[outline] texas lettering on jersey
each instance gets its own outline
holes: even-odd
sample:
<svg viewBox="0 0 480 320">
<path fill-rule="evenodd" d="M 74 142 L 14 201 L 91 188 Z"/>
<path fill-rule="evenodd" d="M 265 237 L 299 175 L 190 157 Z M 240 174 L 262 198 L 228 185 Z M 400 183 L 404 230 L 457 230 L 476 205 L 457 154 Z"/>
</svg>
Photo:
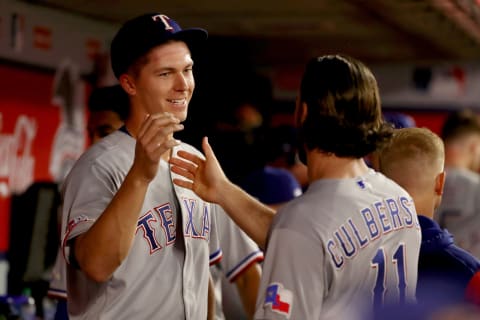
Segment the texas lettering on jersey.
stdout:
<svg viewBox="0 0 480 320">
<path fill-rule="evenodd" d="M 327 242 L 327 249 L 336 268 L 341 269 L 344 265 L 347 259 L 353 258 L 358 252 L 383 235 L 406 228 L 420 228 L 417 219 L 412 200 L 406 197 L 401 197 L 397 199 L 391 198 L 376 202 L 370 207 L 366 207 L 360 210 L 361 224 L 356 223 L 349 217 L 340 227 L 334 230 L 332 236 Z"/>
<path fill-rule="evenodd" d="M 150 210 L 138 219 L 136 233 L 142 232 L 144 238 L 147 242 L 150 248 L 150 255 L 164 247 L 175 243 L 177 226 L 174 218 L 171 203 L 165 203 Z M 180 202 L 183 210 L 185 210 L 187 219 L 184 222 L 184 237 L 189 237 L 208 241 L 210 232 L 210 216 L 208 204 L 203 202 L 203 208 L 201 208 L 201 217 L 194 215 L 200 211 L 197 210 L 198 200 L 194 199 L 182 198 Z M 163 232 L 165 241 L 161 246 L 159 232 Z"/>
</svg>

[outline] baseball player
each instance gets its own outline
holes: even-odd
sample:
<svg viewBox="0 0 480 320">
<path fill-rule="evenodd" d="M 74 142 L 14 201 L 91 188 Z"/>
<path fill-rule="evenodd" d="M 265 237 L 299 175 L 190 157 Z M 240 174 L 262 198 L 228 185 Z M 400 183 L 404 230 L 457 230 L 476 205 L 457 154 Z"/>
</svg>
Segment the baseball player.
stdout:
<svg viewBox="0 0 480 320">
<path fill-rule="evenodd" d="M 202 142 L 207 160 L 179 150 L 176 157 L 171 159 L 172 171 L 187 179 L 174 179 L 177 185 L 193 190 L 203 198 L 220 204 L 247 233 L 261 245 L 266 243 L 268 227 L 268 241 L 255 317 L 257 319 L 356 319 L 355 315 L 365 313 L 386 303 L 401 303 L 414 300 L 417 277 L 417 266 L 421 235 L 413 201 L 406 191 L 391 180 L 367 167 L 362 157 L 378 148 L 391 137 L 392 128 L 383 122 L 378 90 L 375 78 L 367 67 L 357 60 L 341 55 L 328 55 L 313 59 L 307 64 L 297 101 L 296 120 L 304 147 L 300 157 L 308 165 L 309 187 L 304 194 L 283 206 L 277 213 L 257 201 L 229 182 L 220 167 L 206 139 Z"/>
<path fill-rule="evenodd" d="M 469 110 L 460 110 L 449 115 L 442 128 L 441 136 L 444 142 L 445 150 L 445 168 L 446 172 L 445 189 L 441 204 L 436 211 L 435 219 L 445 228 L 454 235 L 457 243 L 464 249 L 472 253 L 480 259 L 480 196 L 480 176 L 478 172 L 480 168 L 480 121 L 477 114 Z"/>
<path fill-rule="evenodd" d="M 449 306 L 467 302 L 465 298 L 469 299 L 467 288 L 471 287 L 470 282 L 475 283 L 474 276 L 476 272 L 480 270 L 480 261 L 472 255 L 454 244 L 454 239 L 447 230 L 442 230 L 438 224 L 433 220 L 434 212 L 441 202 L 445 180 L 444 161 L 444 148 L 442 139 L 426 128 L 405 128 L 396 131 L 391 143 L 379 152 L 380 166 L 380 171 L 407 190 L 413 198 L 419 217 L 422 234 L 422 240 L 419 258 L 417 290 L 417 301 L 426 312 L 437 312 Z"/>
<path fill-rule="evenodd" d="M 216 214 L 223 214 L 219 206 L 203 201 L 191 191 L 173 185 L 171 172 L 167 161 L 172 151 L 183 150 L 202 156 L 196 149 L 175 139 L 173 134 L 183 129 L 182 121 L 187 118 L 187 110 L 195 85 L 192 71 L 193 63 L 190 48 L 205 41 L 208 35 L 204 29 L 182 29 L 174 20 L 165 15 L 155 13 L 140 16 L 126 22 L 115 35 L 111 45 L 111 59 L 113 71 L 123 89 L 128 93 L 130 100 L 130 113 L 123 127 L 90 147 L 77 162 L 67 178 L 63 188 L 63 254 L 67 261 L 68 312 L 71 319 L 207 319 L 207 297 L 209 282 L 209 263 L 216 263 L 221 257 L 216 230 Z"/>
</svg>

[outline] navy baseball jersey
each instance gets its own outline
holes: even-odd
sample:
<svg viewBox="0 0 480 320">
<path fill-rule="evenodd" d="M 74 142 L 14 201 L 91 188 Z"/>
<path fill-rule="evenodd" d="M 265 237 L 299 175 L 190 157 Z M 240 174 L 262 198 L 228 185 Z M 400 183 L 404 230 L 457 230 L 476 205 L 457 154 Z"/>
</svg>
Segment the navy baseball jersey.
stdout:
<svg viewBox="0 0 480 320">
<path fill-rule="evenodd" d="M 356 319 L 357 315 L 367 313 L 385 303 L 414 301 L 421 234 L 413 201 L 407 192 L 382 174 L 370 170 L 364 176 L 352 179 L 324 179 L 313 182 L 305 193 L 281 208 L 275 217 L 270 230 L 256 310 L 255 319 Z"/>
<path fill-rule="evenodd" d="M 100 284 L 90 279 L 80 270 L 74 267 L 69 260 L 69 241 L 88 230 L 105 209 L 121 185 L 134 160 L 136 140 L 121 130 L 113 133 L 91 147 L 76 164 L 67 178 L 63 191 L 64 200 L 63 207 L 63 253 L 68 262 L 67 269 L 68 307 L 70 319 L 167 319 L 205 319 L 207 315 L 207 297 L 209 277 L 209 264 L 217 262 L 222 255 L 217 238 L 215 216 L 222 210 L 219 206 L 205 202 L 199 198 L 190 190 L 172 185 L 173 175 L 170 171 L 168 163 L 162 160 L 155 178 L 149 185 L 141 211 L 138 216 L 137 228 L 134 240 L 128 255 L 109 280 Z M 182 144 L 172 151 L 180 149 L 200 154 L 197 150 L 187 144 Z"/>
<path fill-rule="evenodd" d="M 419 215 L 419 220 L 422 232 L 422 241 L 419 259 L 417 291 L 417 299 L 419 303 L 432 302 L 447 304 L 456 304 L 465 302 L 466 290 L 469 283 L 474 276 L 476 272 L 480 270 L 480 261 L 468 252 L 456 246 L 452 235 L 447 230 L 442 230 L 436 222 L 424 216 Z"/>
</svg>

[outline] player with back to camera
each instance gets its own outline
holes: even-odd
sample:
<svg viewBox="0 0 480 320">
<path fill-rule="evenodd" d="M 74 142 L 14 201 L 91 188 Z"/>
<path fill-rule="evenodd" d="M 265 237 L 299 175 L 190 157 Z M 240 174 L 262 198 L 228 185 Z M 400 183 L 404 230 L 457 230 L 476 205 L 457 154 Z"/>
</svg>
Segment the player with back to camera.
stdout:
<svg viewBox="0 0 480 320">
<path fill-rule="evenodd" d="M 267 247 L 256 310 L 255 319 L 355 319 L 358 312 L 368 312 L 384 303 L 402 303 L 414 300 L 417 277 L 418 256 L 421 236 L 413 200 L 405 190 L 383 175 L 367 167 L 363 158 L 389 140 L 393 129 L 383 121 L 377 84 L 372 72 L 362 63 L 345 55 L 328 55 L 312 59 L 306 66 L 296 104 L 296 121 L 303 146 L 301 157 L 308 167 L 309 187 L 304 194 L 283 206 L 277 213 L 244 192 L 225 176 L 206 139 L 202 142 L 206 160 L 191 153 L 180 151 L 171 159 L 172 171 L 184 177 L 173 181 L 178 185 L 193 190 L 204 199 L 220 204 L 231 217 L 259 244 Z"/>
<path fill-rule="evenodd" d="M 476 285 L 472 281 L 473 276 L 480 268 L 480 261 L 468 252 L 456 246 L 452 235 L 446 230 L 442 230 L 438 224 L 433 220 L 435 209 L 441 204 L 444 187 L 445 177 L 444 164 L 445 158 L 443 141 L 436 134 L 426 128 L 404 128 L 396 131 L 390 144 L 380 150 L 379 155 L 379 163 L 381 172 L 407 190 L 413 198 L 417 211 L 422 234 L 422 240 L 419 257 L 417 291 L 417 301 L 420 306 L 419 310 L 432 313 L 446 308 L 450 306 L 474 301 L 468 292 Z"/>
<path fill-rule="evenodd" d="M 208 33 L 202 29 L 182 29 L 174 20 L 163 14 L 154 13 L 140 16 L 125 22 L 115 36 L 111 45 L 112 68 L 120 84 L 129 96 L 130 108 L 124 127 L 101 140 L 88 149 L 77 162 L 66 180 L 63 190 L 63 252 L 67 262 L 68 311 L 71 319 L 207 319 L 207 297 L 209 282 L 209 263 L 214 263 L 221 258 L 216 229 L 216 214 L 222 209 L 217 205 L 204 202 L 191 191 L 174 186 L 167 161 L 172 150 L 185 150 L 201 156 L 200 152 L 190 146 L 175 139 L 174 133 L 183 129 L 181 122 L 185 120 L 195 85 L 191 49 L 205 42 Z"/>
</svg>

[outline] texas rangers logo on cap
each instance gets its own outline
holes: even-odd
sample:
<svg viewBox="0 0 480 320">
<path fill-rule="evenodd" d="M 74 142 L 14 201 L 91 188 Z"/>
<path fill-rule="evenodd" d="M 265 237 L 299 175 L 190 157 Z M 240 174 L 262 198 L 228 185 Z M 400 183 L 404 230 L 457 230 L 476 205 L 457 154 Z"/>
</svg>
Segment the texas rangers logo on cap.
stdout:
<svg viewBox="0 0 480 320">
<path fill-rule="evenodd" d="M 293 299 L 293 295 L 291 291 L 287 289 L 280 283 L 272 283 L 267 287 L 265 300 L 264 302 L 264 306 L 269 306 L 272 311 L 285 315 L 288 320 L 291 314 L 291 310 Z"/>
<path fill-rule="evenodd" d="M 173 32 L 174 28 L 170 25 L 169 21 L 172 20 L 167 16 L 163 14 L 159 14 L 152 16 L 152 20 L 155 21 L 160 21 L 164 24 L 165 28 L 165 30 L 172 30 Z"/>
</svg>

